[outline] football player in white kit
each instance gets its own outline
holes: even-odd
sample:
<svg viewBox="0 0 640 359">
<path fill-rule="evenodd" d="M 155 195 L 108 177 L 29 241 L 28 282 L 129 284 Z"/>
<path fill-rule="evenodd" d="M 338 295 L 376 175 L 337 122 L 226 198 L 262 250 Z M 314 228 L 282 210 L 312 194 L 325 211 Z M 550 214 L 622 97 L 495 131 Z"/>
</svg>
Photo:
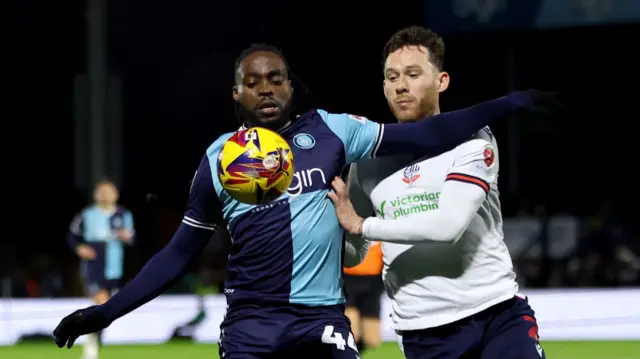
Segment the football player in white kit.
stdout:
<svg viewBox="0 0 640 359">
<path fill-rule="evenodd" d="M 334 180 L 334 193 L 330 194 L 341 224 L 349 234 L 348 240 L 352 249 L 345 254 L 361 258 L 367 249 L 367 240 L 381 240 L 384 264 L 383 277 L 386 290 L 392 301 L 394 328 L 397 332 L 401 348 L 408 359 L 446 359 L 469 358 L 494 359 L 537 359 L 545 357 L 538 339 L 538 329 L 533 311 L 524 297 L 519 296 L 509 252 L 503 241 L 502 220 L 497 182 L 499 163 L 498 149 L 492 133 L 486 128 L 467 142 L 450 151 L 433 158 L 394 157 L 366 160 L 353 165 L 349 172 L 348 187 L 339 177 Z M 450 77 L 443 69 L 444 43 L 438 35 L 426 29 L 415 26 L 399 31 L 385 45 L 384 92 L 393 113 L 399 122 L 408 122 L 439 113 L 439 94 L 447 89 Z M 376 217 L 363 218 L 374 212 Z"/>
</svg>

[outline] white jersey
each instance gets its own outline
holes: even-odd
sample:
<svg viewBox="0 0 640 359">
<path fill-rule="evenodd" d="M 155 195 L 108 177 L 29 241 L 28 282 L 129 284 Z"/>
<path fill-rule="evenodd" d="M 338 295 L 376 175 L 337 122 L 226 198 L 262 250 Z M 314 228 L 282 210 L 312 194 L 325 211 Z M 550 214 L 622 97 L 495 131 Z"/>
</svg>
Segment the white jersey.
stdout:
<svg viewBox="0 0 640 359">
<path fill-rule="evenodd" d="M 396 242 L 382 242 L 384 266 L 383 277 L 387 293 L 392 300 L 394 330 L 416 330 L 444 325 L 472 315 L 514 296 L 518 290 L 510 255 L 503 241 L 502 221 L 497 180 L 499 165 L 497 146 L 490 130 L 482 130 L 471 140 L 450 151 L 436 157 L 414 161 L 406 157 L 392 157 L 362 161 L 353 166 L 349 174 L 351 200 L 359 213 L 364 213 L 364 198 L 368 196 L 378 218 L 369 218 L 364 223 L 363 234 L 367 239 L 386 238 Z M 446 183 L 450 183 L 447 195 L 442 191 Z M 463 206 L 471 207 L 469 214 L 464 214 Z M 444 195 L 450 203 L 444 209 Z M 470 199 L 455 196 L 476 196 Z M 469 217 L 458 220 L 461 215 Z M 446 210 L 457 213 L 442 213 Z"/>
</svg>

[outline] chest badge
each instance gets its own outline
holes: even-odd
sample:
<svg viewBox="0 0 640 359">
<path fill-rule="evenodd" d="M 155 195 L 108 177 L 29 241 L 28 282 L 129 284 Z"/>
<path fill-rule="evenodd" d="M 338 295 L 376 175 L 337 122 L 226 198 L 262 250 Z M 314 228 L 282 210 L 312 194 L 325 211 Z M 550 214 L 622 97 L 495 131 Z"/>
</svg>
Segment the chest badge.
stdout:
<svg viewBox="0 0 640 359">
<path fill-rule="evenodd" d="M 420 168 L 416 163 L 405 168 L 403 175 L 402 181 L 405 183 L 410 185 L 420 178 L 420 174 L 418 173 L 420 169 Z"/>
<path fill-rule="evenodd" d="M 114 216 L 111 221 L 111 226 L 114 228 L 119 228 L 123 226 L 123 222 L 121 217 L 119 216 Z"/>
<path fill-rule="evenodd" d="M 299 148 L 302 149 L 310 149 L 314 147 L 316 142 L 315 140 L 310 134 L 306 133 L 299 133 L 294 136 L 293 141 L 294 145 Z"/>
</svg>

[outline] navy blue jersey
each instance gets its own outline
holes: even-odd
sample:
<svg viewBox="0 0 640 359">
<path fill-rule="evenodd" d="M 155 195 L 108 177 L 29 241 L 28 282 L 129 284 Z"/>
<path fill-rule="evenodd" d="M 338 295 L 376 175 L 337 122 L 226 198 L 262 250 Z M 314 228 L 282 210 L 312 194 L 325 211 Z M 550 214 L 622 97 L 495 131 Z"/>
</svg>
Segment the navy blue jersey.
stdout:
<svg viewBox="0 0 640 359">
<path fill-rule="evenodd" d="M 289 126 L 279 131 L 292 148 L 296 168 L 291 185 L 286 193 L 275 201 L 265 205 L 249 205 L 236 201 L 224 191 L 218 177 L 217 160 L 222 146 L 232 133 L 223 135 L 210 146 L 197 171 L 192 187 L 191 201 L 182 223 L 199 228 L 213 228 L 211 223 L 222 222 L 226 224 L 232 239 L 232 247 L 228 262 L 228 279 L 225 286 L 229 304 L 239 301 L 255 301 L 290 303 L 317 306 L 341 304 L 345 299 L 342 288 L 342 230 L 336 218 L 334 207 L 327 195 L 332 179 L 340 174 L 345 165 L 373 154 L 382 126 L 361 117 L 343 114 L 330 114 L 321 110 L 305 113 Z"/>
<path fill-rule="evenodd" d="M 125 229 L 133 233 L 134 229 L 133 217 L 130 211 L 118 205 L 116 212 L 107 212 L 95 205 L 87 207 L 75 216 L 70 226 L 69 245 L 73 248 L 81 243 L 89 245 L 96 251 L 97 256 L 95 260 L 83 262 L 84 275 L 90 280 L 109 279 L 121 279 L 123 271 L 124 251 L 124 243 L 117 238 L 117 231 Z"/>
</svg>

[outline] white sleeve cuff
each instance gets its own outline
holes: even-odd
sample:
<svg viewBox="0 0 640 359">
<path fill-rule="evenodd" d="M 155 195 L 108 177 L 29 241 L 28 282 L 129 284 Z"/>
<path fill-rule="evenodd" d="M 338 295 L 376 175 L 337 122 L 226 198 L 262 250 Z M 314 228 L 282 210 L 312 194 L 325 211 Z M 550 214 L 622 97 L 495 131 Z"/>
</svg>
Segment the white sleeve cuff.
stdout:
<svg viewBox="0 0 640 359">
<path fill-rule="evenodd" d="M 182 220 L 182 224 L 183 223 L 196 228 L 204 229 L 212 231 L 215 231 L 217 227 L 215 224 L 211 224 L 198 221 L 190 217 L 186 216 L 184 216 Z"/>
<path fill-rule="evenodd" d="M 370 235 L 372 232 L 371 225 L 372 227 L 372 221 L 379 220 L 378 218 L 373 217 L 369 217 L 365 219 L 364 220 L 362 224 L 362 235 L 361 233 L 362 238 L 369 240 L 373 240 L 373 239 Z"/>
</svg>

